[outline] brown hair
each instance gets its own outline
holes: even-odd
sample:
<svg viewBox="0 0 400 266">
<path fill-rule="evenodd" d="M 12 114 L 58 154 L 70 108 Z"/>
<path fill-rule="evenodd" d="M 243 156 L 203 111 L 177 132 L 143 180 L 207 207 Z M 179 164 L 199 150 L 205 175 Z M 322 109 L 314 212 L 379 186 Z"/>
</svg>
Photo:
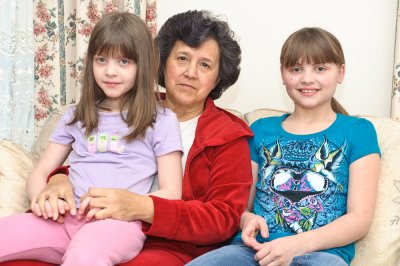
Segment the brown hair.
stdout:
<svg viewBox="0 0 400 266">
<path fill-rule="evenodd" d="M 93 64 L 94 56 L 98 54 L 106 54 L 112 56 L 122 56 L 133 60 L 137 65 L 137 69 L 136 80 L 132 89 L 123 96 L 120 106 L 121 108 L 120 113 L 122 118 L 132 130 L 126 137 L 129 141 L 139 137 L 143 137 L 148 127 L 154 124 L 156 113 L 156 100 L 155 91 L 157 88 L 157 78 L 159 58 L 152 36 L 147 26 L 140 18 L 133 14 L 125 12 L 115 12 L 102 17 L 95 26 L 91 34 L 88 46 L 86 58 L 86 65 L 83 78 L 83 86 L 81 98 L 77 105 L 73 120 L 68 124 L 73 124 L 79 121 L 86 127 L 85 134 L 89 135 L 92 130 L 97 129 L 98 123 L 97 104 L 105 99 L 105 95 L 101 88 L 96 84 L 93 72 Z M 121 113 L 127 109 L 126 117 Z"/>
<path fill-rule="evenodd" d="M 316 27 L 307 27 L 299 30 L 290 35 L 283 45 L 281 51 L 280 59 L 281 67 L 288 68 L 299 63 L 300 58 L 306 63 L 312 63 L 316 64 L 323 63 L 333 63 L 340 67 L 342 67 L 345 63 L 344 54 L 340 43 L 334 35 L 323 29 Z M 331 101 L 331 105 L 334 112 L 348 115 L 348 112 L 341 106 L 337 100 L 333 97 Z"/>
</svg>

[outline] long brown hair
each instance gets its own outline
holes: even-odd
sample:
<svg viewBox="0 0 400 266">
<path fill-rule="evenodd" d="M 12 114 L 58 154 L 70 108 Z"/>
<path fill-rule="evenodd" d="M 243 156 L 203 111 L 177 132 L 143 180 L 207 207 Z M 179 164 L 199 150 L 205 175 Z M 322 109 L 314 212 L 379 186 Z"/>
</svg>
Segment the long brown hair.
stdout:
<svg viewBox="0 0 400 266">
<path fill-rule="evenodd" d="M 344 54 L 340 43 L 334 35 L 323 29 L 316 27 L 307 27 L 299 30 L 290 35 L 283 45 L 281 50 L 280 61 L 282 68 L 288 68 L 299 63 L 300 57 L 303 62 L 310 64 L 311 63 L 317 64 L 322 63 L 335 63 L 340 69 L 345 63 Z M 331 106 L 334 112 L 348 115 L 348 112 L 341 106 L 337 100 L 333 97 L 331 101 Z"/>
<path fill-rule="evenodd" d="M 153 125 L 156 115 L 156 104 L 155 91 L 157 88 L 157 78 L 159 58 L 152 36 L 147 26 L 140 18 L 133 14 L 125 12 L 115 12 L 102 17 L 95 26 L 91 34 L 88 46 L 86 58 L 86 65 L 84 73 L 82 94 L 73 118 L 69 124 L 73 124 L 80 121 L 85 128 L 85 134 L 89 135 L 92 131 L 98 127 L 98 111 L 97 104 L 107 97 L 95 81 L 93 71 L 93 61 L 96 54 L 104 54 L 112 56 L 122 56 L 133 60 L 137 65 L 137 70 L 136 79 L 133 88 L 123 96 L 120 105 L 120 113 L 122 118 L 132 130 L 126 137 L 129 141 L 139 137 L 143 137 L 148 127 Z M 121 113 L 127 109 L 126 117 Z"/>
</svg>

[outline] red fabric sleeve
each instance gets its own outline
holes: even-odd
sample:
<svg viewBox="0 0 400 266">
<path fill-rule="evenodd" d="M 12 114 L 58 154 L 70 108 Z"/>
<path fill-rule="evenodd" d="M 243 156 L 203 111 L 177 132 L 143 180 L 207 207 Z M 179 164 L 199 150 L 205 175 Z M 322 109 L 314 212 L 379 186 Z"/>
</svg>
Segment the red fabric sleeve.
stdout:
<svg viewBox="0 0 400 266">
<path fill-rule="evenodd" d="M 47 178 L 47 183 L 51 178 L 51 177 L 57 174 L 63 174 L 68 175 L 69 173 L 69 166 L 59 166 L 50 173 Z"/>
<path fill-rule="evenodd" d="M 154 216 L 152 225 L 144 224 L 143 229 L 146 234 L 159 237 L 203 245 L 215 244 L 226 240 L 232 236 L 236 231 L 240 221 L 240 217 L 247 204 L 252 178 L 249 148 L 246 137 L 242 137 L 225 145 L 210 148 L 212 151 L 212 164 L 210 170 L 210 176 L 195 176 L 203 181 L 209 178 L 208 187 L 205 194 L 198 199 L 192 200 L 167 200 L 159 197 L 151 196 L 154 203 Z M 192 195 L 191 187 L 195 187 L 196 180 L 189 177 L 184 182 L 184 195 L 188 193 L 187 189 L 189 188 Z M 192 170 L 194 177 L 197 171 Z"/>
</svg>

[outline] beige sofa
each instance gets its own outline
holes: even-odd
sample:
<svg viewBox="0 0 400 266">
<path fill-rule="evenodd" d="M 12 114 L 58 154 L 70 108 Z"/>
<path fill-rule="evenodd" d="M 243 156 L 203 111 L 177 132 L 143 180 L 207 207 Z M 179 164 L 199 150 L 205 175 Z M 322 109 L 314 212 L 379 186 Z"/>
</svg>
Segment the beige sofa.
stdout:
<svg viewBox="0 0 400 266">
<path fill-rule="evenodd" d="M 382 168 L 378 187 L 379 193 L 373 223 L 368 234 L 362 239 L 356 243 L 356 256 L 351 265 L 361 266 L 370 265 L 376 266 L 380 265 L 385 266 L 400 265 L 400 150 L 400 122 L 389 118 L 381 117 L 365 117 L 373 123 L 377 131 L 382 155 Z M 60 116 L 60 112 L 53 112 L 47 120 L 31 152 L 24 151 L 16 145 L 6 140 L 0 141 L 0 217 L 25 211 L 30 207 L 25 193 L 25 179 L 47 145 L 48 138 Z M 230 110 L 250 124 L 259 118 L 269 116 L 282 114 L 282 111 L 269 109 L 260 109 L 244 114 L 234 110 Z"/>
</svg>

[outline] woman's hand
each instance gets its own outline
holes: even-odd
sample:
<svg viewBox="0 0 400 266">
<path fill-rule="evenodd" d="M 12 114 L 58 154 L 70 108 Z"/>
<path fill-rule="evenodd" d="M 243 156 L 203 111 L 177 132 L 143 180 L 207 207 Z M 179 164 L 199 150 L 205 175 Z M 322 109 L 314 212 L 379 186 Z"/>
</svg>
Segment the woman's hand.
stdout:
<svg viewBox="0 0 400 266">
<path fill-rule="evenodd" d="M 302 244 L 296 236 L 289 236 L 276 239 L 269 242 L 266 242 L 260 245 L 260 250 L 255 254 L 254 259 L 259 262 L 259 265 L 264 266 L 286 266 L 290 264 L 295 256 L 303 255 L 305 252 L 301 249 L 303 249 Z"/>
<path fill-rule="evenodd" d="M 265 238 L 267 238 L 269 234 L 268 228 L 266 222 L 264 218 L 258 215 L 248 212 L 244 212 L 241 218 L 242 236 L 242 238 L 243 242 L 248 246 L 254 249 L 255 250 L 260 250 L 261 246 L 261 245 L 256 239 L 258 232 L 261 232 L 261 235 Z"/>
<path fill-rule="evenodd" d="M 81 205 L 78 216 L 84 214 L 88 206 L 89 210 L 86 215 L 86 220 L 94 219 L 99 220 L 109 218 L 125 221 L 129 221 L 140 220 L 148 223 L 152 223 L 154 214 L 154 207 L 152 199 L 148 196 L 140 195 L 129 191 L 125 189 L 99 188 L 90 188 L 88 192 L 81 198 Z"/>
<path fill-rule="evenodd" d="M 76 214 L 76 208 L 74 198 L 74 190 L 69 180 L 68 176 L 62 174 L 58 174 L 53 176 L 49 181 L 46 186 L 39 194 L 32 198 L 31 203 L 31 209 L 36 215 L 41 216 L 46 219 L 51 218 L 59 223 L 63 223 L 64 219 L 63 215 L 67 213 L 74 215 Z"/>
</svg>

